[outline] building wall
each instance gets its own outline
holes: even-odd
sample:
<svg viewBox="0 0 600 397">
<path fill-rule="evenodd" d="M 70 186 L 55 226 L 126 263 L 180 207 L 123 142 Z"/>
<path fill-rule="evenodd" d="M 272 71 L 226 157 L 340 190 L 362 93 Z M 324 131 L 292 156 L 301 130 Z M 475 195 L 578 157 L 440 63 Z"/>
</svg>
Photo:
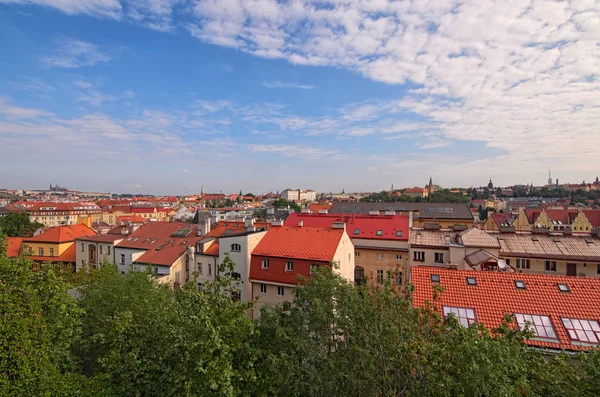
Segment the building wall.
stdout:
<svg viewBox="0 0 600 397">
<path fill-rule="evenodd" d="M 281 304 L 285 301 L 293 301 L 294 297 L 294 285 L 284 284 L 278 284 L 266 282 L 256 282 L 251 284 L 251 292 L 252 296 L 258 298 L 258 300 L 252 313 L 253 318 L 260 318 L 260 311 L 265 305 L 275 306 Z M 267 289 L 266 293 L 264 294 L 260 292 L 261 288 L 261 284 L 265 284 Z M 278 287 L 283 287 L 284 296 L 278 296 Z"/>
<path fill-rule="evenodd" d="M 355 252 L 354 245 L 347 233 L 343 233 L 343 234 L 333 259 L 334 262 L 337 263 L 337 267 L 335 271 L 350 282 L 354 282 L 355 258 Z"/>
<path fill-rule="evenodd" d="M 512 225 L 514 226 L 516 231 L 531 231 L 531 225 L 527 219 L 527 217 L 524 210 L 521 210 Z"/>
<path fill-rule="evenodd" d="M 117 265 L 119 272 L 124 273 L 128 272 L 132 269 L 132 264 L 142 255 L 146 252 L 145 250 L 126 248 L 116 246 L 114 249 L 114 259 Z M 124 255 L 125 259 L 125 264 L 121 263 L 121 255 Z"/>
<path fill-rule="evenodd" d="M 57 257 L 61 255 L 69 248 L 70 248 L 73 243 L 74 242 L 56 243 L 29 242 L 24 241 L 23 244 L 27 246 L 29 251 L 24 252 L 30 252 L 34 256 L 39 256 L 38 252 L 39 248 L 44 248 L 44 254 L 41 256 L 50 256 L 50 247 L 54 250 L 52 256 Z"/>
<path fill-rule="evenodd" d="M 205 255 L 200 253 L 196 253 L 194 257 L 194 262 L 193 267 L 190 267 L 190 270 L 197 273 L 196 282 L 201 283 L 211 282 L 215 281 L 219 262 L 219 258 L 217 256 Z M 192 276 L 190 273 L 190 279 Z"/>
<path fill-rule="evenodd" d="M 88 265 L 89 257 L 90 244 L 96 246 L 97 265 L 105 264 L 103 263 L 115 264 L 114 248 L 115 244 L 110 242 L 96 242 L 76 240 L 76 271 L 80 271 Z M 116 243 L 120 242 L 122 240 L 117 240 Z M 83 245 L 83 251 L 82 248 L 82 243 Z"/>
<path fill-rule="evenodd" d="M 600 274 L 598 272 L 598 267 L 599 263 L 593 262 L 574 261 L 568 260 L 556 260 L 556 271 L 546 271 L 546 259 L 527 258 L 526 256 L 521 257 L 521 259 L 530 259 L 530 269 L 516 269 L 518 272 L 540 274 L 544 274 L 559 275 L 563 276 L 567 274 L 567 263 L 576 263 L 576 273 L 578 277 L 583 274 L 588 277 L 600 278 Z M 501 259 L 509 260 L 512 267 L 516 268 L 516 261 L 517 257 L 510 257 L 501 255 Z"/>
<path fill-rule="evenodd" d="M 499 231 L 499 227 L 498 226 L 494 220 L 492 216 L 488 216 L 488 217 L 483 224 L 482 228 L 486 231 Z"/>
<path fill-rule="evenodd" d="M 590 232 L 593 228 L 592 224 L 590 223 L 588 219 L 583 212 L 580 211 L 577 216 L 574 220 L 572 224 L 572 231 L 577 233 L 580 232 L 587 233 L 585 232 Z"/>
<path fill-rule="evenodd" d="M 355 248 L 355 266 L 359 266 L 363 268 L 365 277 L 369 283 L 378 283 L 377 274 L 378 269 L 382 271 L 385 279 L 389 273 L 405 273 L 405 268 L 408 261 L 409 251 L 403 251 L 380 249 L 369 249 Z"/>
<path fill-rule="evenodd" d="M 443 247 L 435 248 L 430 247 L 426 248 L 415 247 L 411 247 L 409 255 L 410 266 L 439 266 L 446 267 L 450 259 L 450 252 L 449 247 L 441 248 Z M 415 251 L 420 251 L 424 252 L 424 261 L 417 261 L 413 260 Z M 443 253 L 443 263 L 435 263 L 435 253 Z"/>
</svg>

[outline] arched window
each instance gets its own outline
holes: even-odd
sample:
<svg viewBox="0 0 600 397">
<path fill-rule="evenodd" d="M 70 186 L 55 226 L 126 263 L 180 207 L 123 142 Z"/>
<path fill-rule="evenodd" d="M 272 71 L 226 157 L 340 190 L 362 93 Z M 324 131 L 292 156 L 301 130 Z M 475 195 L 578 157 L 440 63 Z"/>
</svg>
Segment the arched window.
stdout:
<svg viewBox="0 0 600 397">
<path fill-rule="evenodd" d="M 241 245 L 239 244 L 235 244 L 235 243 L 231 245 L 231 251 L 234 252 L 240 252 L 241 250 Z"/>
</svg>

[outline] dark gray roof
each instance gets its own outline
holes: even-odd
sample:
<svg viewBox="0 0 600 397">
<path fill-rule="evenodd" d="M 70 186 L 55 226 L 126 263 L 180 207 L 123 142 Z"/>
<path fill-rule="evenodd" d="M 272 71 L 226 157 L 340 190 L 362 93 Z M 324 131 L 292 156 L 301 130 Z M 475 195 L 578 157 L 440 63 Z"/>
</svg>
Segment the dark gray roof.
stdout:
<svg viewBox="0 0 600 397">
<path fill-rule="evenodd" d="M 423 203 L 367 202 L 335 202 L 329 212 L 331 214 L 347 213 L 364 214 L 368 215 L 371 210 L 403 212 L 418 211 L 418 214 L 415 214 L 415 218 L 422 219 L 449 219 L 472 220 L 473 216 L 470 209 L 467 204 L 447 203 Z"/>
</svg>

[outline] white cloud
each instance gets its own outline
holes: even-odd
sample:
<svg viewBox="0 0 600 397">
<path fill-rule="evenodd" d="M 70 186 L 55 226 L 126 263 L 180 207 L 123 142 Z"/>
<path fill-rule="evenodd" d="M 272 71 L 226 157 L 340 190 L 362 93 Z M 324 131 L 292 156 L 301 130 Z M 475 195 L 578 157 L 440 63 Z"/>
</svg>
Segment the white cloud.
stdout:
<svg viewBox="0 0 600 397">
<path fill-rule="evenodd" d="M 196 102 L 196 106 L 199 108 L 202 113 L 214 113 L 224 109 L 231 109 L 231 102 L 224 100 L 208 101 L 204 100 L 200 100 Z"/>
<path fill-rule="evenodd" d="M 43 94 L 48 94 L 57 91 L 55 87 L 44 82 L 38 79 L 28 77 L 22 81 L 13 83 L 14 86 L 22 90 L 29 91 L 34 91 Z"/>
<path fill-rule="evenodd" d="M 114 19 L 118 19 L 121 13 L 122 7 L 118 0 L 0 0 L 0 3 L 34 5 L 38 5 L 55 8 L 69 15 L 83 14 Z"/>
<path fill-rule="evenodd" d="M 96 90 L 88 90 L 88 91 L 79 95 L 78 100 L 88 103 L 90 105 L 97 107 L 101 106 L 107 102 L 116 102 L 119 98 L 115 96 L 108 94 L 104 94 Z"/>
<path fill-rule="evenodd" d="M 82 41 L 69 38 L 61 38 L 58 42 L 58 47 L 56 53 L 50 56 L 46 56 L 42 58 L 42 62 L 49 67 L 76 68 L 88 66 L 92 66 L 100 62 L 107 62 L 111 60 L 110 56 L 102 51 L 97 45 Z"/>
<path fill-rule="evenodd" d="M 31 108 L 24 108 L 8 104 L 10 103 L 9 99 L 0 95 L 0 115 L 11 118 L 24 119 L 36 118 L 41 117 L 51 116 L 53 114 L 44 110 Z"/>
<path fill-rule="evenodd" d="M 275 81 L 264 81 L 260 84 L 268 88 L 294 88 L 308 90 L 312 89 L 315 87 L 312 85 L 300 84 L 287 82 Z"/>
<path fill-rule="evenodd" d="M 282 144 L 250 144 L 250 150 L 255 153 L 275 153 L 287 157 L 297 157 L 307 159 L 314 159 L 335 156 L 338 152 L 335 150 L 302 146 Z"/>
</svg>

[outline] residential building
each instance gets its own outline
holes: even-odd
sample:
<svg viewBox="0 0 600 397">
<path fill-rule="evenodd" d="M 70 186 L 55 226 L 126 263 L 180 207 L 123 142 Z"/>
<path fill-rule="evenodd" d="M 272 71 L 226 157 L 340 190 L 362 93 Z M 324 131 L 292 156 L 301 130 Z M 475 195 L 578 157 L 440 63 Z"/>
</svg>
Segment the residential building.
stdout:
<svg viewBox="0 0 600 397">
<path fill-rule="evenodd" d="M 398 192 L 397 196 L 398 195 L 405 195 L 414 198 L 425 198 L 427 197 L 429 193 L 429 189 L 427 188 L 413 187 L 415 188 L 409 188 L 405 189 L 402 193 Z"/>
<path fill-rule="evenodd" d="M 81 202 L 74 203 L 70 202 L 35 202 L 24 201 L 13 204 L 23 209 L 29 213 L 31 222 L 37 222 L 49 227 L 64 225 L 72 225 L 78 223 L 81 216 L 92 216 L 101 212 L 101 209 L 95 203 Z"/>
<path fill-rule="evenodd" d="M 512 223 L 516 231 L 526 232 L 535 231 L 546 232 L 553 231 L 564 232 L 564 231 L 576 233 L 590 234 L 596 229 L 600 229 L 600 210 L 557 209 L 530 209 L 526 208 L 521 211 L 517 217 Z"/>
<path fill-rule="evenodd" d="M 585 350 L 598 346 L 600 339 L 600 306 L 589 302 L 600 302 L 600 280 L 589 278 L 557 277 L 519 273 L 481 272 L 455 270 L 421 266 L 412 270 L 411 282 L 414 287 L 412 298 L 414 307 L 433 306 L 444 319 L 453 314 L 462 326 L 467 327 L 474 323 L 480 323 L 491 330 L 498 328 L 507 314 L 513 317 L 515 327 L 528 328 L 534 333 L 534 337 L 525 341 L 530 346 L 552 352 Z M 443 291 L 434 299 L 436 286 L 442 287 Z"/>
<path fill-rule="evenodd" d="M 331 228 L 313 228 L 301 226 L 272 226 L 265 234 L 252 253 L 250 269 L 250 281 L 252 285 L 252 296 L 259 298 L 254 315 L 258 316 L 261 307 L 268 304 L 276 305 L 293 298 L 293 289 L 299 283 L 298 276 L 310 277 L 311 273 L 319 266 L 334 266 L 334 271 L 350 282 L 354 281 L 354 246 L 346 231 L 344 223 L 337 223 Z"/>
<path fill-rule="evenodd" d="M 286 200 L 295 201 L 316 201 L 316 192 L 312 190 L 306 190 L 296 189 L 294 190 L 290 189 L 286 189 L 281 192 L 280 197 Z"/>
<path fill-rule="evenodd" d="M 409 216 L 375 215 L 357 215 L 293 213 L 285 221 L 285 226 L 301 226 L 327 228 L 336 223 L 344 223 L 348 234 L 354 245 L 354 259 L 355 263 L 354 278 L 356 283 L 361 283 L 367 281 L 377 284 L 382 284 L 389 278 L 393 277 L 395 284 L 402 286 L 403 274 L 408 263 L 409 245 Z"/>
<path fill-rule="evenodd" d="M 410 234 L 410 241 L 409 239 L 410 249 L 409 259 L 411 269 L 416 266 L 432 266 L 447 267 L 450 263 L 450 243 L 453 235 L 448 231 L 432 230 L 413 230 Z"/>
<path fill-rule="evenodd" d="M 6 253 L 7 257 L 16 257 L 22 254 L 22 242 L 23 238 L 19 237 L 7 237 L 7 249 Z"/>
<path fill-rule="evenodd" d="M 517 216 L 512 213 L 490 213 L 487 218 L 482 227 L 484 231 L 495 232 L 513 232 L 516 230 L 512 224 Z"/>
<path fill-rule="evenodd" d="M 73 225 L 52 227 L 40 234 L 33 237 L 25 238 L 22 240 L 24 251 L 30 254 L 30 259 L 37 262 L 45 262 L 62 263 L 72 265 L 75 269 L 76 257 L 76 250 L 75 243 L 76 239 L 86 236 L 96 235 L 95 231 L 87 226 L 82 224 L 77 224 Z"/>
<path fill-rule="evenodd" d="M 407 203 L 365 202 L 335 202 L 329 212 L 331 214 L 380 215 L 412 215 L 413 220 L 410 228 L 426 228 L 451 229 L 458 225 L 469 227 L 474 225 L 474 218 L 468 205 L 467 204 L 445 203 Z"/>
<path fill-rule="evenodd" d="M 8 214 L 11 213 L 15 213 L 26 212 L 23 208 L 12 205 L 8 205 L 4 206 L 0 206 L 0 218 L 4 217 Z"/>
<path fill-rule="evenodd" d="M 91 267 L 96 268 L 103 264 L 115 264 L 115 246 L 128 236 L 125 234 L 114 234 L 108 233 L 106 234 L 92 235 L 79 237 L 75 240 L 76 250 L 76 272 Z"/>
<path fill-rule="evenodd" d="M 149 268 L 159 277 L 161 282 L 177 287 L 186 282 L 187 272 L 186 267 L 189 263 L 189 247 L 193 247 L 197 236 L 197 225 L 175 222 L 157 222 L 149 222 L 133 232 L 114 247 L 114 258 L 120 272 L 125 273 L 132 269 L 145 270 Z"/>
</svg>

